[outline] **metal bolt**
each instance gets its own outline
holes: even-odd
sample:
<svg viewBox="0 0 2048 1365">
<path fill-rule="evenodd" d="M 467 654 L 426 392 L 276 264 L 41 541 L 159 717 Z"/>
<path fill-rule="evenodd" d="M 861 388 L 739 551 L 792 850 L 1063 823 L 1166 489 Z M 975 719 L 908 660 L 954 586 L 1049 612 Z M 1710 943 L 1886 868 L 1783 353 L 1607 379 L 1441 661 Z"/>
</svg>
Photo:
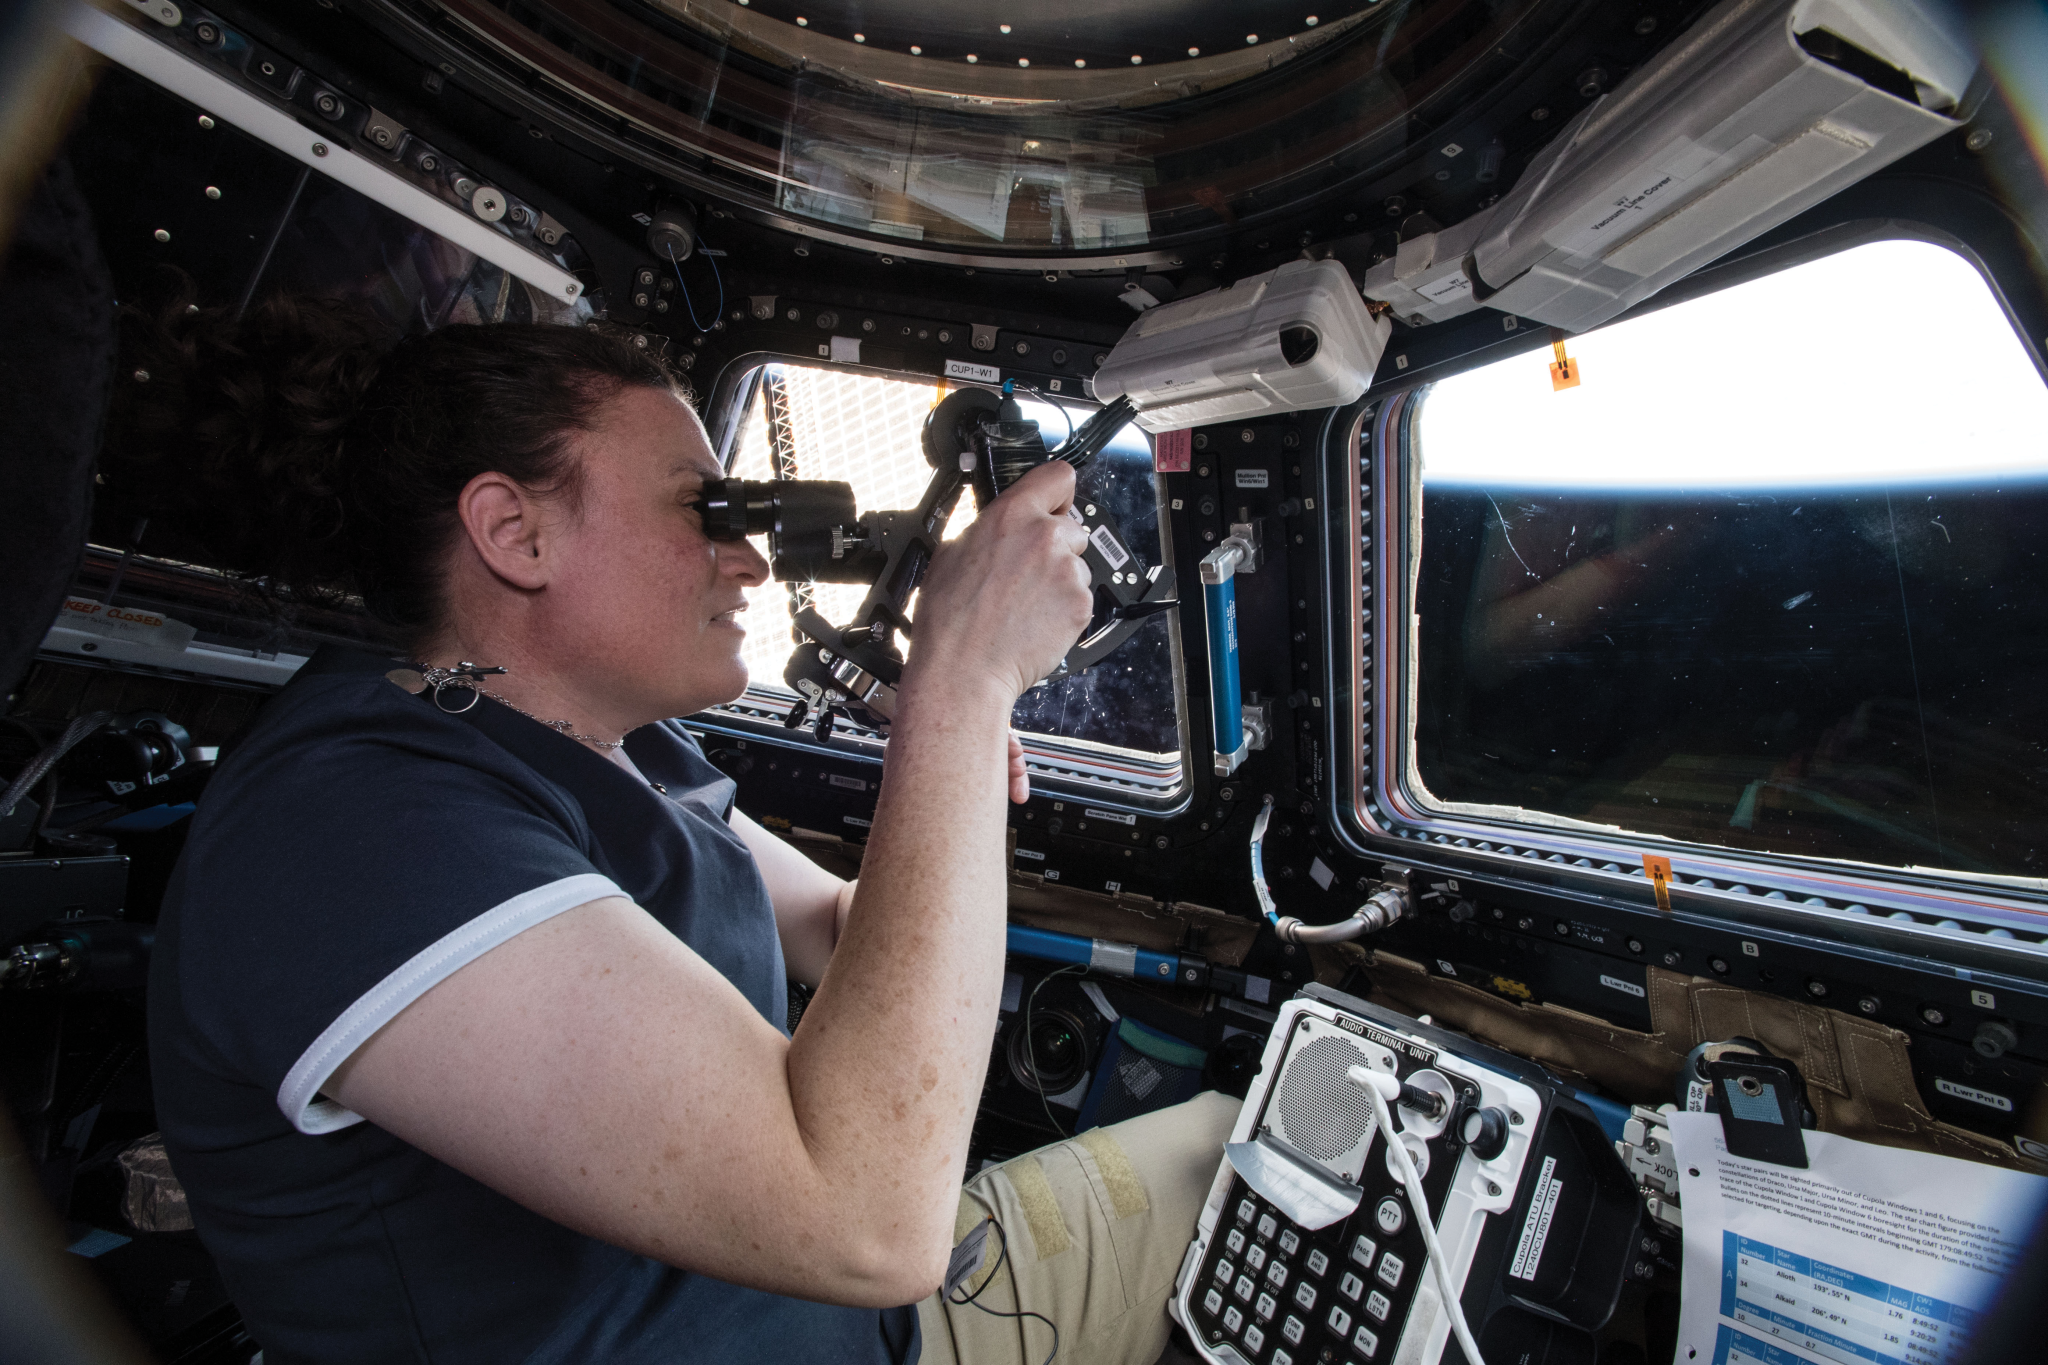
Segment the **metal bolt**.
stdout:
<svg viewBox="0 0 2048 1365">
<path fill-rule="evenodd" d="M 1730 970 L 1729 962 L 1724 958 L 1716 956 L 1709 959 L 1709 965 L 1711 970 L 1718 975 L 1727 975 Z"/>
<path fill-rule="evenodd" d="M 1974 152 L 1980 152 L 1990 145 L 1994 137 L 1993 129 L 1980 127 L 1972 130 L 1966 137 L 1965 145 L 1968 150 Z"/>
<path fill-rule="evenodd" d="M 1809 979 L 1806 984 L 1807 993 L 1812 997 L 1818 999 L 1826 998 L 1829 993 L 1829 989 L 1825 983 L 1817 979 Z"/>
<path fill-rule="evenodd" d="M 137 368 L 133 373 L 133 377 L 136 382 L 148 382 L 150 378 L 149 372 L 145 369 L 141 368 Z"/>
<path fill-rule="evenodd" d="M 206 197 L 210 200 L 219 200 L 221 197 L 221 192 L 219 188 L 215 186 L 207 186 L 204 191 Z"/>
<path fill-rule="evenodd" d="M 1524 1121 L 1523 1116 L 1517 1111 L 1511 1111 L 1509 1116 L 1511 1125 L 1520 1126 Z"/>
<path fill-rule="evenodd" d="M 167 230 L 161 229 L 156 229 L 153 234 L 155 240 L 160 243 L 167 243 L 170 239 L 170 234 Z"/>
<path fill-rule="evenodd" d="M 1631 953 L 1640 954 L 1643 950 L 1644 944 L 1638 939 L 1631 937 L 1626 940 L 1626 946 Z"/>
<path fill-rule="evenodd" d="M 1254 442 L 1256 438 L 1256 433 L 1251 427 L 1241 429 L 1240 436 L 1241 443 L 1249 444 Z"/>
<path fill-rule="evenodd" d="M 1193 439 L 1193 444 L 1196 449 L 1201 450 L 1205 450 L 1208 445 L 1208 435 L 1204 432 L 1198 432 Z M 1206 468 L 1204 472 L 1206 475 Z"/>
<path fill-rule="evenodd" d="M 321 92 L 315 99 L 315 105 L 321 114 L 331 119 L 337 117 L 342 112 L 342 105 L 339 99 L 330 92 Z"/>
<path fill-rule="evenodd" d="M 325 143 L 316 141 L 312 145 L 311 150 L 316 157 L 324 157 L 328 155 L 329 149 Z"/>
<path fill-rule="evenodd" d="M 212 130 L 215 126 L 215 121 L 211 116 L 202 114 L 198 118 L 198 124 L 204 130 Z"/>
<path fill-rule="evenodd" d="M 1666 952 L 1663 956 L 1663 963 L 1668 967 L 1676 967 L 1681 959 L 1681 954 L 1676 950 Z"/>
<path fill-rule="evenodd" d="M 439 166 L 438 157 L 430 153 L 419 156 L 418 167 L 421 171 L 430 173 L 436 171 Z"/>
<path fill-rule="evenodd" d="M 1948 1018 L 1945 1011 L 1935 1006 L 1926 1006 L 1920 1012 L 1920 1016 L 1925 1023 L 1934 1027 L 1941 1027 L 1946 1025 Z"/>
<path fill-rule="evenodd" d="M 1866 1015 L 1874 1015 L 1880 1007 L 1880 1002 L 1878 998 L 1873 996 L 1866 996 L 1859 999 L 1858 1004 L 1859 1011 Z"/>
<path fill-rule="evenodd" d="M 1155 848 L 1163 851 L 1170 846 L 1170 842 L 1167 836 L 1163 835 L 1159 835 L 1154 838 L 1153 843 Z"/>
<path fill-rule="evenodd" d="M 1489 1181 L 1487 1187 L 1489 1195 L 1496 1197 L 1501 1193 L 1501 1189 L 1497 1183 Z"/>
</svg>

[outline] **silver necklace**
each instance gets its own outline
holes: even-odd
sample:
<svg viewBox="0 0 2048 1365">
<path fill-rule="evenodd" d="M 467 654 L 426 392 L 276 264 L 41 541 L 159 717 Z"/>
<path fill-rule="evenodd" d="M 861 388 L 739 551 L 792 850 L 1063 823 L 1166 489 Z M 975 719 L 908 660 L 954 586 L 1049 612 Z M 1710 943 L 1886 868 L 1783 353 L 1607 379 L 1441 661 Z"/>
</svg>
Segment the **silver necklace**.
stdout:
<svg viewBox="0 0 2048 1365">
<path fill-rule="evenodd" d="M 484 666 L 460 660 L 452 669 L 421 664 L 393 670 L 386 675 L 391 682 L 415 694 L 431 689 L 433 703 L 446 714 L 462 714 L 473 708 L 479 697 L 487 697 L 567 737 L 596 747 L 609 753 L 624 748 L 625 739 L 609 740 L 575 731 L 570 721 L 544 719 L 481 685 L 484 676 L 505 674 L 508 670 L 502 666 Z"/>
</svg>

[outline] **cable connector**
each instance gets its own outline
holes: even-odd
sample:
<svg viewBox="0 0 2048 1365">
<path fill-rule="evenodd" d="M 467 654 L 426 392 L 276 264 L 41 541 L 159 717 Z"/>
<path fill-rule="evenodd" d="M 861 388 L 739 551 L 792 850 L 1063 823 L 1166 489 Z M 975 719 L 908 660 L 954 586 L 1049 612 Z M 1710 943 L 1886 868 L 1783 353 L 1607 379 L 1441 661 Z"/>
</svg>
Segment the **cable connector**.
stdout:
<svg viewBox="0 0 2048 1365">
<path fill-rule="evenodd" d="M 1314 945 L 1351 941 L 1365 934 L 1380 932 L 1413 912 L 1406 889 L 1388 884 L 1372 895 L 1347 920 L 1325 925 L 1309 925 L 1292 916 L 1278 918 L 1275 922 L 1276 932 L 1283 941 Z"/>
</svg>

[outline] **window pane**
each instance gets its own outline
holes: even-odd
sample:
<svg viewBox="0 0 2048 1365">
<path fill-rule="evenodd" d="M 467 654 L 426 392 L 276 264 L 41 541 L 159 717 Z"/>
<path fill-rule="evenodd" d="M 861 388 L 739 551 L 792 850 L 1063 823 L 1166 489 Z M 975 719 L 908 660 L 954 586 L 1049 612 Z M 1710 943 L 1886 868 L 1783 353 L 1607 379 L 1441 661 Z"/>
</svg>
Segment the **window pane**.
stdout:
<svg viewBox="0 0 2048 1365">
<path fill-rule="evenodd" d="M 948 390 L 938 386 L 780 364 L 769 367 L 743 426 L 731 471 L 735 477 L 825 479 L 850 482 L 862 513 L 915 507 L 932 473 L 922 454 L 921 432 L 928 411 Z M 1012 723 L 1022 732 L 1177 758 L 1179 749 L 1170 629 L 1163 614 L 1150 620 L 1118 650 L 1085 674 L 1035 688 L 1018 701 Z M 751 690 L 792 697 L 782 678 L 794 644 L 792 602 L 807 593 L 825 619 L 843 625 L 858 609 L 866 588 L 849 584 L 793 585 L 772 581 L 750 591 L 745 651 Z M 1135 425 L 1126 427 L 1081 475 L 1079 494 L 1109 506 L 1134 550 L 1148 566 L 1160 562 L 1157 506 L 1149 443 Z M 1027 400 L 1023 407 L 1055 445 L 1088 412 Z M 973 521 L 972 494 L 964 493 L 944 533 L 951 540 Z M 784 460 L 778 465 L 772 405 L 779 401 Z"/>
<path fill-rule="evenodd" d="M 1921 242 L 1868 245 L 1567 342 L 1582 384 L 1553 390 L 1545 350 L 1440 383 L 1424 400 L 1414 429 L 1423 460 L 1423 550 L 1418 581 L 1418 774 L 1436 801 L 1516 808 L 1732 847 L 2026 877 L 2048 870 L 2048 392 L 1982 278 L 1958 255 Z"/>
</svg>

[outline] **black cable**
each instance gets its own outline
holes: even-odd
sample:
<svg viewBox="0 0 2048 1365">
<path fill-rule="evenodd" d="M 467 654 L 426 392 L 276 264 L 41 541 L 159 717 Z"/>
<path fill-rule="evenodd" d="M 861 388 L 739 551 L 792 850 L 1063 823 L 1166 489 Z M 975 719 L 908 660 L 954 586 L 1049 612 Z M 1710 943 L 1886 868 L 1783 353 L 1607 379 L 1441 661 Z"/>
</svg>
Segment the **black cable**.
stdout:
<svg viewBox="0 0 2048 1365">
<path fill-rule="evenodd" d="M 999 1220 L 990 1214 L 987 1221 L 994 1227 L 999 1243 L 998 1259 L 985 1278 L 981 1287 L 965 1298 L 948 1295 L 948 1302 L 956 1306 L 972 1306 L 992 1316 L 1016 1319 L 1035 1318 L 1046 1324 L 1053 1334 L 1052 1348 L 1042 1365 L 1049 1365 L 1057 1355 L 1059 1343 L 1059 1328 L 1047 1315 L 1031 1310 L 1006 1311 L 993 1309 L 976 1302 L 993 1282 L 1007 1260 L 1007 1246 L 1006 1235 Z"/>
<path fill-rule="evenodd" d="M 47 745 L 0 794 L 0 818 L 6 818 L 20 801 L 56 764 L 70 749 L 98 730 L 116 714 L 111 711 L 95 711 L 74 719 L 56 740 Z M 47 809 L 43 814 L 43 823 L 47 822 Z"/>
<path fill-rule="evenodd" d="M 1036 999 L 1039 989 L 1052 978 L 1067 973 L 1085 973 L 1087 967 L 1077 964 L 1070 964 L 1052 971 L 1035 982 L 1026 1002 L 1022 1023 L 1025 1033 L 1027 1060 L 1032 1072 L 1032 1080 L 1040 1095 L 1042 1107 L 1055 1133 L 1064 1138 L 1071 1135 L 1052 1114 L 1041 1074 L 1036 1064 L 1032 1025 Z"/>
<path fill-rule="evenodd" d="M 679 261 L 674 254 L 673 245 L 668 245 L 667 251 L 684 301 L 692 323 L 700 333 L 709 333 L 710 327 L 699 320 L 681 274 Z M 704 249 L 701 253 L 711 264 L 714 280 L 717 285 L 719 302 L 712 315 L 714 325 L 720 320 L 724 311 L 725 301 L 721 274 L 718 269 L 715 257 L 709 249 Z M 701 249 L 704 245 L 700 236 L 697 244 Z"/>
</svg>

